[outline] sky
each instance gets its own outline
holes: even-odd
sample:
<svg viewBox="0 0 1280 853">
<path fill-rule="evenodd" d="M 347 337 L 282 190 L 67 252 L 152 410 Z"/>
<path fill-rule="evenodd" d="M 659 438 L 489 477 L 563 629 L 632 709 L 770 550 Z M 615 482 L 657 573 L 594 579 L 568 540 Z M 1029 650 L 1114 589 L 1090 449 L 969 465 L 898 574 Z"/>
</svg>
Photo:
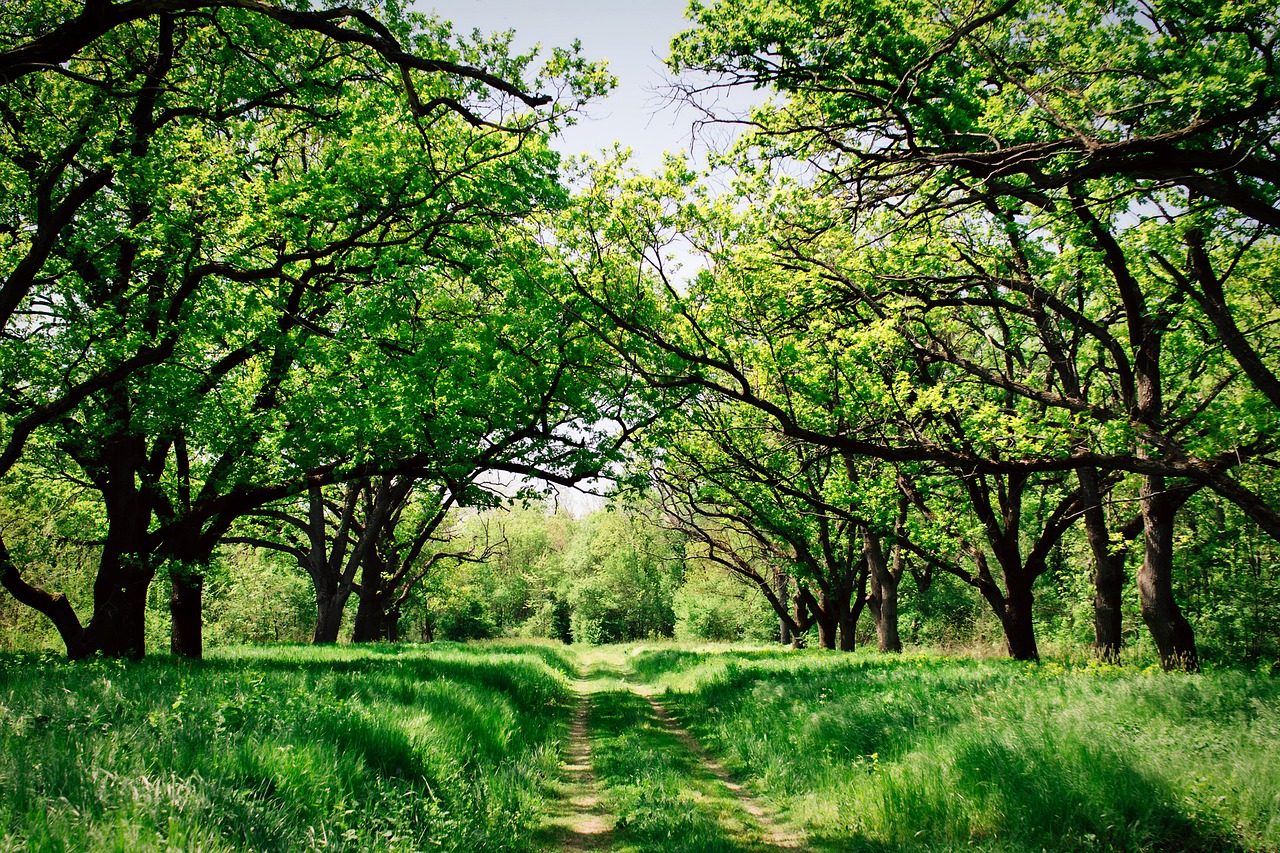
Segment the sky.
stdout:
<svg viewBox="0 0 1280 853">
<path fill-rule="evenodd" d="M 569 46 L 575 38 L 581 39 L 584 55 L 591 60 L 606 59 L 619 85 L 608 98 L 592 104 L 577 125 L 568 129 L 554 145 L 564 154 L 595 153 L 619 140 L 634 150 L 633 164 L 647 172 L 660 165 L 664 151 L 690 150 L 693 112 L 670 104 L 661 93 L 668 77 L 662 61 L 672 37 L 689 26 L 683 15 L 688 0 L 593 0 L 418 0 L 416 7 L 453 21 L 456 32 L 467 33 L 477 28 L 484 32 L 515 30 L 515 49 L 523 49 L 540 42 L 546 55 L 555 46 Z"/>
<path fill-rule="evenodd" d="M 691 152 L 697 161 L 707 152 L 704 142 L 696 141 L 691 129 L 697 115 L 694 110 L 674 104 L 662 94 L 670 76 L 663 63 L 672 37 L 690 25 L 683 15 L 688 0 L 593 0 L 417 0 L 416 8 L 452 21 L 456 33 L 515 31 L 513 48 L 521 51 L 541 42 L 546 56 L 556 46 L 568 47 L 575 38 L 581 41 L 584 56 L 591 60 L 605 59 L 618 84 L 608 97 L 589 106 L 579 122 L 551 143 L 564 154 L 595 154 L 619 141 L 633 150 L 632 166 L 650 172 L 660 167 L 664 152 Z M 557 506 L 579 516 L 602 506 L 601 498 L 575 490 L 555 488 Z M 746 94 L 725 101 L 725 105 L 746 104 L 757 98 Z M 719 147 L 727 137 L 722 131 L 708 138 Z"/>
</svg>

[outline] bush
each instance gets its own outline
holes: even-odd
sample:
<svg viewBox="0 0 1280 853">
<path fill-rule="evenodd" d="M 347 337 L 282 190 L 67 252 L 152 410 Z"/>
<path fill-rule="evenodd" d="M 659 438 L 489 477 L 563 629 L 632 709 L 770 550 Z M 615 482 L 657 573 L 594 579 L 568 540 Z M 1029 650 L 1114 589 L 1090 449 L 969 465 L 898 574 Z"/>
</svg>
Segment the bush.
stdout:
<svg viewBox="0 0 1280 853">
<path fill-rule="evenodd" d="M 776 640 L 778 636 L 777 616 L 759 590 L 722 570 L 710 566 L 691 570 L 674 596 L 675 634 L 678 639 L 721 641 L 763 641 Z"/>
<path fill-rule="evenodd" d="M 436 638 L 453 641 L 461 641 L 492 638 L 497 635 L 497 625 L 482 601 L 470 594 L 467 594 L 435 612 Z"/>
</svg>

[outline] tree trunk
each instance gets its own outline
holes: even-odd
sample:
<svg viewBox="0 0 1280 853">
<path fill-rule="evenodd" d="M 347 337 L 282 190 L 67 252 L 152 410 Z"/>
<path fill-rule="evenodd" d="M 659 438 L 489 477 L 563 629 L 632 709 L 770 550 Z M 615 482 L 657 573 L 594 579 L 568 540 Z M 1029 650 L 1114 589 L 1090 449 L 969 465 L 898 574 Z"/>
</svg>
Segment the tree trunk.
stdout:
<svg viewBox="0 0 1280 853">
<path fill-rule="evenodd" d="M 119 584 L 101 596 L 95 594 L 95 609 L 94 616 L 85 630 L 85 641 L 82 651 L 86 655 L 99 651 L 108 656 L 139 660 L 145 655 L 145 620 L 147 592 L 151 576 L 138 576 Z"/>
<path fill-rule="evenodd" d="M 839 649 L 846 652 L 853 651 L 856 645 L 856 625 L 858 613 L 850 606 L 844 610 L 839 619 Z"/>
<path fill-rule="evenodd" d="M 819 615 L 817 621 L 819 632 L 819 647 L 823 649 L 835 650 L 837 643 L 837 632 L 838 620 L 834 615 L 824 612 Z"/>
<path fill-rule="evenodd" d="M 1032 611 L 1034 597 L 1028 584 L 1010 584 L 1001 619 L 1006 638 L 1009 655 L 1016 660 L 1039 660 Z"/>
<path fill-rule="evenodd" d="M 1077 475 L 1082 491 L 1082 498 L 1085 505 L 1084 520 L 1086 535 L 1093 556 L 1095 571 L 1094 619 L 1095 623 L 1095 653 L 1103 661 L 1114 661 L 1122 648 L 1122 596 L 1124 581 L 1124 555 L 1113 552 L 1110 534 L 1097 482 L 1097 472 L 1092 468 L 1078 468 Z"/>
<path fill-rule="evenodd" d="M 808 624 L 811 628 L 812 622 L 806 622 L 805 606 L 798 595 L 793 599 L 794 619 L 797 626 Z M 792 633 L 792 648 L 797 650 L 805 648 L 807 644 L 807 635 L 808 627 L 804 630 L 798 630 Z"/>
<path fill-rule="evenodd" d="M 317 594 L 316 600 L 317 608 L 317 620 L 313 637 L 313 644 L 329 644 L 337 642 L 346 602 L 349 596 L 349 591 L 336 590 L 325 594 Z"/>
<path fill-rule="evenodd" d="M 837 646 L 838 632 L 841 616 L 841 610 L 838 606 L 838 597 L 835 599 L 824 591 L 821 595 L 815 613 L 819 630 L 819 648 L 834 650 Z"/>
<path fill-rule="evenodd" d="M 383 569 L 381 561 L 371 554 L 363 562 L 359 600 L 353 629 L 352 642 L 359 643 L 376 642 L 383 638 L 386 597 L 383 588 Z"/>
<path fill-rule="evenodd" d="M 872 584 L 872 594 L 868 602 L 877 634 L 878 650 L 885 653 L 899 653 L 903 650 L 899 631 L 898 608 L 898 580 L 887 573 L 877 580 L 873 575 Z"/>
<path fill-rule="evenodd" d="M 857 623 L 867 602 L 867 590 L 868 572 L 865 560 L 861 560 L 858 573 L 848 597 L 848 602 L 842 611 L 840 623 L 840 650 L 845 651 L 853 651 L 856 646 Z"/>
<path fill-rule="evenodd" d="M 172 622 L 171 627 L 171 651 L 173 655 L 196 659 L 203 657 L 202 612 L 203 574 L 199 566 L 181 565 L 170 569 L 172 590 L 169 602 Z"/>
<path fill-rule="evenodd" d="M 898 590 L 900 577 L 896 576 L 890 571 L 879 538 L 864 529 L 864 554 L 868 564 L 871 593 L 868 602 L 876 630 L 879 651 L 887 653 L 897 653 L 902 651 L 898 621 Z"/>
<path fill-rule="evenodd" d="M 1165 477 L 1152 474 L 1143 478 L 1140 495 L 1144 527 L 1144 560 L 1138 576 L 1141 612 L 1155 642 L 1164 670 L 1198 671 L 1198 659 L 1193 630 L 1181 611 L 1174 596 L 1172 583 L 1173 563 L 1174 515 L 1166 496 Z"/>
<path fill-rule="evenodd" d="M 790 581 L 788 576 L 782 573 L 777 573 L 774 578 L 778 588 L 778 597 L 782 608 L 778 615 L 779 631 L 779 642 L 783 645 L 789 645 L 793 642 L 791 626 L 792 622 L 787 618 L 786 611 L 791 609 L 790 596 Z"/>
</svg>

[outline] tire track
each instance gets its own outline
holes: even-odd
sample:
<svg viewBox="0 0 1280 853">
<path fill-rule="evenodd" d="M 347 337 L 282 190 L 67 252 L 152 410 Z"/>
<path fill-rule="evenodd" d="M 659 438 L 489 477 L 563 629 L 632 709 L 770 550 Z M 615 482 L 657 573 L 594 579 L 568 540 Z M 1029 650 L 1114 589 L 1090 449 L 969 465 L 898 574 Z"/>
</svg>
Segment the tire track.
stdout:
<svg viewBox="0 0 1280 853">
<path fill-rule="evenodd" d="M 572 853 L 607 850 L 612 844 L 615 819 L 603 805 L 593 770 L 589 720 L 592 706 L 590 693 L 581 682 L 573 686 L 579 700 L 562 754 L 563 811 L 553 816 L 550 822 L 559 829 L 558 849 Z"/>
<path fill-rule="evenodd" d="M 763 843 L 778 850 L 804 850 L 804 837 L 801 833 L 781 826 L 763 805 L 743 788 L 716 759 L 706 752 L 696 738 L 675 719 L 665 705 L 644 691 L 631 686 L 632 692 L 644 698 L 663 728 L 693 755 L 701 769 L 707 774 L 716 778 L 733 796 L 741 808 L 753 818 L 760 828 Z"/>
</svg>

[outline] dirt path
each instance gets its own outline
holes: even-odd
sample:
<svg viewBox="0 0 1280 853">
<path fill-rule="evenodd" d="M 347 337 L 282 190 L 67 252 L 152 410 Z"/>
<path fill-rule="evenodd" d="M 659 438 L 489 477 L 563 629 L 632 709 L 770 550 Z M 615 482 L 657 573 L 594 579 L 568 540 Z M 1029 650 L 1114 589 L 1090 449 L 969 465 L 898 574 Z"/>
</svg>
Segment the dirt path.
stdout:
<svg viewBox="0 0 1280 853">
<path fill-rule="evenodd" d="M 574 688 L 578 698 L 578 704 L 562 754 L 562 810 L 551 816 L 550 823 L 557 831 L 558 850 L 570 852 L 607 850 L 612 844 L 615 820 L 602 804 L 592 767 L 592 755 L 589 722 L 591 707 L 591 693 L 583 682 L 578 682 Z"/>
<path fill-rule="evenodd" d="M 703 772 L 714 777 L 731 793 L 739 806 L 752 817 L 759 826 L 764 843 L 779 850 L 794 850 L 803 848 L 803 836 L 797 832 L 780 827 L 766 809 L 739 784 L 733 781 L 727 770 L 704 750 L 694 736 L 674 719 L 665 705 L 647 692 L 633 686 L 631 690 L 646 699 L 654 714 L 667 732 L 682 744 L 696 759 Z"/>
<path fill-rule="evenodd" d="M 581 653 L 579 678 L 573 685 L 579 701 L 563 750 L 562 809 L 552 820 L 561 851 L 605 851 L 621 839 L 615 837 L 616 817 L 602 800 L 602 787 L 594 775 L 592 761 L 592 716 L 595 694 L 625 691 L 645 700 L 658 728 L 667 735 L 669 747 L 686 753 L 691 757 L 689 787 L 705 793 L 704 807 L 721 816 L 717 821 L 746 851 L 790 851 L 806 849 L 804 835 L 782 826 L 764 806 L 731 777 L 727 770 L 701 747 L 696 738 L 675 719 L 668 708 L 649 686 L 635 682 L 636 674 L 625 657 L 611 650 L 595 649 Z"/>
</svg>

